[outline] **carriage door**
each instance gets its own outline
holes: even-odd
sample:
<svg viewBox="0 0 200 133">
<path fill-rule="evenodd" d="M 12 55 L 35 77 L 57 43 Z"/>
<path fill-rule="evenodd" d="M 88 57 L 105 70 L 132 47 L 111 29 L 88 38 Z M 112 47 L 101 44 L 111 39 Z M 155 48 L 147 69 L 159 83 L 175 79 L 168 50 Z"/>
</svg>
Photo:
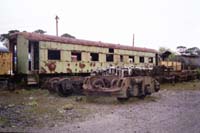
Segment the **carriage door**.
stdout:
<svg viewBox="0 0 200 133">
<path fill-rule="evenodd" d="M 39 70 L 39 42 L 37 41 L 29 41 L 29 52 L 28 56 L 29 62 L 29 71 L 35 71 Z"/>
</svg>

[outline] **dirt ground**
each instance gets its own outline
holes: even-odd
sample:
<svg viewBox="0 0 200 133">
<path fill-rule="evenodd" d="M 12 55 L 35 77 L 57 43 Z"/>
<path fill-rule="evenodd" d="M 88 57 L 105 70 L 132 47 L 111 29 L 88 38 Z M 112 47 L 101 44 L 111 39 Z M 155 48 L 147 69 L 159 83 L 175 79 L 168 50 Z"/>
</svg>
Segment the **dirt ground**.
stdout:
<svg viewBox="0 0 200 133">
<path fill-rule="evenodd" d="M 195 133 L 200 133 L 200 80 L 195 80 L 197 81 L 179 83 L 174 86 L 169 84 L 161 85 L 161 89 L 159 92 L 147 97 L 143 100 L 135 98 L 131 98 L 127 102 L 121 103 L 117 101 L 115 97 L 97 97 L 75 96 L 71 96 L 66 98 L 58 96 L 55 94 L 50 94 L 47 90 L 35 89 L 21 89 L 11 92 L 1 89 L 0 92 L 0 131 L 7 132 L 70 132 L 93 133 L 103 132 L 108 133 L 108 132 L 145 133 L 166 132 L 175 133 L 179 133 L 181 132 L 186 133 L 190 132 Z"/>
</svg>

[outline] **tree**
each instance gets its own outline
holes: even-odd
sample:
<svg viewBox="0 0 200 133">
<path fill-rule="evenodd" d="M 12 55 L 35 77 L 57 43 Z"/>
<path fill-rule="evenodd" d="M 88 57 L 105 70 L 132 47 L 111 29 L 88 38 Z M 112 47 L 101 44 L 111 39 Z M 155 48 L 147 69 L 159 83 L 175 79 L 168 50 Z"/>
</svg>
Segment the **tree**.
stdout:
<svg viewBox="0 0 200 133">
<path fill-rule="evenodd" d="M 189 48 L 184 52 L 187 53 L 190 55 L 200 55 L 200 49 L 197 47 L 191 47 L 193 48 Z"/>
<path fill-rule="evenodd" d="M 2 44 L 8 48 L 9 46 L 9 41 L 8 40 L 11 34 L 18 32 L 21 32 L 18 30 L 11 30 L 9 31 L 7 32 L 9 33 L 1 34 L 0 37 L 0 41 L 4 43 Z"/>
<path fill-rule="evenodd" d="M 182 54 L 183 53 L 185 52 L 187 48 L 184 46 L 177 46 L 177 48 L 176 48 L 178 52 Z"/>
<path fill-rule="evenodd" d="M 168 57 L 169 61 L 170 59 L 171 61 L 176 59 L 176 57 L 175 53 L 171 53 Z"/>
<path fill-rule="evenodd" d="M 35 33 L 44 34 L 46 33 L 46 31 L 39 29 L 34 31 Z"/>
<path fill-rule="evenodd" d="M 162 53 L 166 51 L 172 51 L 168 48 L 162 47 L 159 48 L 159 53 Z"/>
<path fill-rule="evenodd" d="M 67 33 L 64 34 L 60 36 L 63 37 L 74 38 L 75 40 L 75 36 L 73 36 Z"/>
<path fill-rule="evenodd" d="M 10 34 L 16 33 L 17 32 L 21 32 L 18 30 L 11 30 L 9 31 L 7 32 L 9 33 L 1 34 L 0 37 L 0 41 L 3 42 L 9 38 Z"/>
</svg>

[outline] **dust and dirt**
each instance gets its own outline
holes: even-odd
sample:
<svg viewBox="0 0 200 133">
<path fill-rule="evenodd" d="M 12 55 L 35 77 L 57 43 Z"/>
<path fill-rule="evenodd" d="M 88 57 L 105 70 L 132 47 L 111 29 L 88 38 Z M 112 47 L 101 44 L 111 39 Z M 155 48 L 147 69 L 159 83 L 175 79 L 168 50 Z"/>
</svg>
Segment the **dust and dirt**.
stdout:
<svg viewBox="0 0 200 133">
<path fill-rule="evenodd" d="M 143 101 L 136 98 L 131 98 L 128 102 L 120 103 L 113 97 L 99 97 L 71 96 L 66 98 L 51 94 L 47 90 L 35 89 L 26 90 L 22 89 L 11 92 L 5 90 L 0 92 L 0 131 L 44 132 L 92 132 L 131 132 L 129 133 L 138 132 L 152 133 L 157 132 L 200 132 L 200 81 L 198 80 L 191 82 L 184 82 L 173 85 L 169 84 L 161 85 L 161 91 L 145 98 Z"/>
</svg>

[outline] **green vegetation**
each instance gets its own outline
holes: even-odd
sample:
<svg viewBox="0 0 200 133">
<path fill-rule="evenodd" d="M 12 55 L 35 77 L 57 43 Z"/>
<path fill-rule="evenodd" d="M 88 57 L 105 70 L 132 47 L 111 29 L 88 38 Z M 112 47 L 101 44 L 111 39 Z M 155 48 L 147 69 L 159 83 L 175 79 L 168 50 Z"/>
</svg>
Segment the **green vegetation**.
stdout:
<svg viewBox="0 0 200 133">
<path fill-rule="evenodd" d="M 193 80 L 195 81 L 186 82 L 182 82 L 174 84 L 174 85 L 169 83 L 165 84 L 161 84 L 161 90 L 165 90 L 163 89 L 170 90 L 200 90 L 200 81 L 198 80 Z"/>
</svg>

